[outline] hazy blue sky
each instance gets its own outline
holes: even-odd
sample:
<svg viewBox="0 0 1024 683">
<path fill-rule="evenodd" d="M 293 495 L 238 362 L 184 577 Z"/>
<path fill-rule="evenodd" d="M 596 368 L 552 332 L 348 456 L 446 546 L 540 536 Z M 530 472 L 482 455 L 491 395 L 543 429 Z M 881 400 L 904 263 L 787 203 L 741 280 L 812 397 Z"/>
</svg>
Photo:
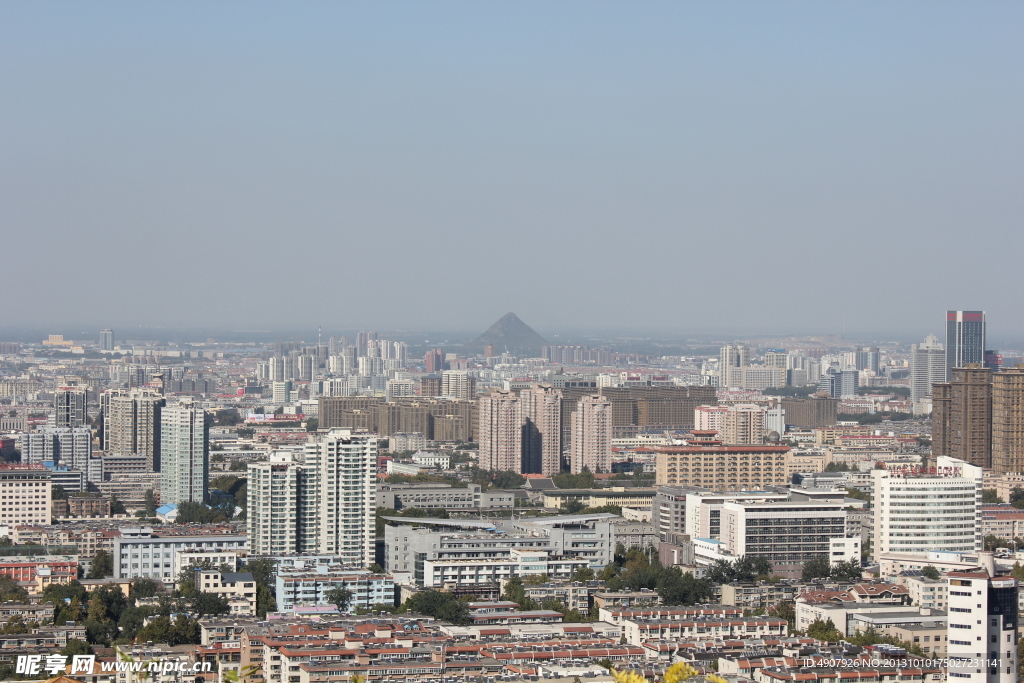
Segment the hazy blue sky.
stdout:
<svg viewBox="0 0 1024 683">
<path fill-rule="evenodd" d="M 991 334 L 1024 334 L 1021 287 L 1024 138 L 1024 2 L 296 2 L 31 2 L 0 3 L 0 215 L 6 324 L 361 327 L 481 330 L 510 309 L 540 329 L 676 328 L 693 332 L 726 330 L 941 332 L 945 308 L 987 308 Z"/>
</svg>

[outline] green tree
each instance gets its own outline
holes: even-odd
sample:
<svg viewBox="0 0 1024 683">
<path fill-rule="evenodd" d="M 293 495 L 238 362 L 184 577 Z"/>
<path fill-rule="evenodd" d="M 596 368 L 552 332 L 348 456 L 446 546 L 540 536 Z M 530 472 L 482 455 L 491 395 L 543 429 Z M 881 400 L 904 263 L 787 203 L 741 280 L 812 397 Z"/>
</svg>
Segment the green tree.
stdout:
<svg viewBox="0 0 1024 683">
<path fill-rule="evenodd" d="M 1004 547 L 1008 548 L 1012 545 L 1010 541 L 991 534 L 989 534 L 984 537 L 983 541 L 984 549 L 987 551 L 993 551 L 1000 547 Z"/>
<path fill-rule="evenodd" d="M 842 634 L 836 627 L 833 621 L 829 619 L 823 622 L 820 618 L 810 624 L 807 629 L 807 635 L 818 640 L 829 642 L 837 642 L 843 638 Z"/>
<path fill-rule="evenodd" d="M 939 570 L 935 567 L 931 565 L 928 565 L 922 568 L 922 575 L 926 578 L 936 580 L 940 578 L 940 574 Z"/>
<path fill-rule="evenodd" d="M 801 579 L 804 581 L 811 581 L 820 578 L 827 578 L 830 574 L 830 564 L 828 558 L 814 558 L 805 563 L 802 570 Z"/>
<path fill-rule="evenodd" d="M 577 514 L 586 508 L 585 504 L 581 501 L 573 498 L 574 499 L 565 499 L 560 506 L 560 510 L 565 514 Z"/>
<path fill-rule="evenodd" d="M 61 650 L 60 654 L 70 657 L 76 655 L 88 655 L 94 653 L 93 648 L 86 642 L 79 639 L 69 638 L 67 641 L 66 646 Z"/>
<path fill-rule="evenodd" d="M 325 598 L 329 604 L 333 604 L 340 612 L 345 612 L 352 598 L 352 592 L 344 587 L 338 586 L 330 590 L 325 593 Z"/>
<path fill-rule="evenodd" d="M 998 492 L 994 489 L 982 489 L 982 504 L 1001 504 L 1006 502 L 998 495 Z"/>
<path fill-rule="evenodd" d="M 8 620 L 0 629 L 0 634 L 8 635 L 17 634 L 24 634 L 30 632 L 30 628 L 21 615 L 13 615 Z"/>
<path fill-rule="evenodd" d="M 863 571 L 860 561 L 855 559 L 839 562 L 832 565 L 829 572 L 829 577 L 837 581 L 854 581 L 860 579 Z"/>
<path fill-rule="evenodd" d="M 582 566 L 575 571 L 572 577 L 572 581 L 577 582 L 585 582 L 594 580 L 595 574 L 591 568 L 586 566 Z"/>
<path fill-rule="evenodd" d="M 132 581 L 130 592 L 131 592 L 131 599 L 152 597 L 163 590 L 162 583 L 152 579 L 144 578 L 137 578 Z"/>
<path fill-rule="evenodd" d="M 247 560 L 243 566 L 242 571 L 248 572 L 252 574 L 255 582 L 259 585 L 274 586 L 276 573 L 276 562 L 273 558 L 267 557 L 254 557 Z"/>
<path fill-rule="evenodd" d="M 26 589 L 5 575 L 0 575 L 0 601 L 28 602 L 28 593 Z"/>
<path fill-rule="evenodd" d="M 199 617 L 210 615 L 218 615 L 230 613 L 230 608 L 229 599 L 225 596 L 202 591 L 196 591 L 189 599 L 188 603 L 191 611 Z"/>
<path fill-rule="evenodd" d="M 155 493 L 152 489 L 148 489 L 145 494 L 144 499 L 144 507 L 149 516 L 155 516 L 158 505 L 157 504 L 157 499 Z"/>
<path fill-rule="evenodd" d="M 913 655 L 921 657 L 926 656 L 920 645 L 902 640 L 894 636 L 882 634 L 871 628 L 865 630 L 857 632 L 851 636 L 847 636 L 846 640 L 852 644 L 862 647 L 879 644 L 888 644 L 903 648 Z"/>
<path fill-rule="evenodd" d="M 113 576 L 114 571 L 112 555 L 107 550 L 99 549 L 96 552 L 92 560 L 87 578 L 92 579 L 101 579 L 109 576 Z"/>
<path fill-rule="evenodd" d="M 397 611 L 401 613 L 409 612 L 423 614 L 456 625 L 467 625 L 471 622 L 467 605 L 449 593 L 433 590 L 424 590 L 409 597 Z"/>
<path fill-rule="evenodd" d="M 706 579 L 698 579 L 690 572 L 683 573 L 678 567 L 671 566 L 662 568 L 655 588 L 664 605 L 691 605 L 710 601 L 713 595 L 712 583 Z"/>
<path fill-rule="evenodd" d="M 319 423 L 318 418 L 307 418 L 305 423 L 305 427 L 307 432 L 313 432 L 317 431 L 319 427 Z"/>
<path fill-rule="evenodd" d="M 0 547 L 9 547 L 13 545 L 12 541 L 7 535 L 0 537 Z"/>
<path fill-rule="evenodd" d="M 275 594 L 267 584 L 257 583 L 256 602 L 257 616 L 261 619 L 265 619 L 268 612 L 272 612 L 277 610 L 277 606 Z"/>
<path fill-rule="evenodd" d="M 51 500 L 68 500 L 69 496 L 68 492 L 64 489 L 62 485 L 58 484 L 51 484 Z"/>
<path fill-rule="evenodd" d="M 780 602 L 768 608 L 767 615 L 786 620 L 789 624 L 789 631 L 792 632 L 795 628 L 796 619 L 795 606 L 794 602 L 784 601 Z"/>
<path fill-rule="evenodd" d="M 116 495 L 112 494 L 110 499 L 111 507 L 111 514 L 127 514 L 127 511 L 123 503 L 118 499 Z"/>
<path fill-rule="evenodd" d="M 555 475 L 551 477 L 552 481 L 557 488 L 562 489 L 586 489 L 595 487 L 596 478 L 590 471 L 585 470 L 578 474 L 573 474 L 565 472 Z"/>
</svg>

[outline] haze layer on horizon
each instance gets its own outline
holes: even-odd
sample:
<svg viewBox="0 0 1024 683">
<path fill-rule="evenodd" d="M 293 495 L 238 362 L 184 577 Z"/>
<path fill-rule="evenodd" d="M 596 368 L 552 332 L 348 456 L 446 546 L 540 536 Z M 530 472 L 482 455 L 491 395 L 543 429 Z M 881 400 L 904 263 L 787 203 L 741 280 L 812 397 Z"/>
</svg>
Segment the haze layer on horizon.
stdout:
<svg viewBox="0 0 1024 683">
<path fill-rule="evenodd" d="M 624 329 L 811 331 L 938 334 L 946 308 L 987 309 L 991 334 L 1024 336 L 1018 281 L 1022 208 L 1024 7 L 1017 3 L 500 3 L 36 3 L 1 5 L 0 212 L 6 250 L 4 324 L 198 327 L 481 330 L 510 309 L 539 330 Z"/>
</svg>

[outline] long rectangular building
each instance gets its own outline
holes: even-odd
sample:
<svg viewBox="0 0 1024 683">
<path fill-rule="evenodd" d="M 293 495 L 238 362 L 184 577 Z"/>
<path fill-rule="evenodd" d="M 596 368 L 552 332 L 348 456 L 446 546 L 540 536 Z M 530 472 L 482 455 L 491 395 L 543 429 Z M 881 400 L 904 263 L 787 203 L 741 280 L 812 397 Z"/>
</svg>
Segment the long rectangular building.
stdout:
<svg viewBox="0 0 1024 683">
<path fill-rule="evenodd" d="M 723 445 L 718 442 L 710 441 L 705 444 L 677 447 L 661 447 L 656 449 L 656 485 L 661 486 L 695 486 L 721 491 L 759 490 L 771 485 L 785 485 L 788 481 L 788 460 L 792 450 L 787 446 L 747 445 Z"/>
</svg>

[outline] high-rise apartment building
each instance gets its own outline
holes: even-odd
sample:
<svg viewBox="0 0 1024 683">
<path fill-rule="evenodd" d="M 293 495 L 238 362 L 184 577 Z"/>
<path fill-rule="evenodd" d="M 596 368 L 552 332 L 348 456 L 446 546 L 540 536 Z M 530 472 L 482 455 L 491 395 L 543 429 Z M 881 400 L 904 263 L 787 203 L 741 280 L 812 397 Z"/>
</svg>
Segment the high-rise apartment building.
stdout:
<svg viewBox="0 0 1024 683">
<path fill-rule="evenodd" d="M 612 415 L 612 402 L 600 395 L 593 395 L 580 398 L 571 419 L 572 440 L 569 461 L 569 465 L 571 473 L 580 473 L 585 469 L 595 473 L 606 473 L 611 471 Z"/>
<path fill-rule="evenodd" d="M 373 562 L 375 538 L 377 439 L 375 435 L 354 433 L 350 430 L 341 429 L 311 436 L 305 445 L 304 454 L 305 467 L 311 468 L 317 487 L 306 489 L 304 507 L 299 518 L 304 525 L 314 524 L 317 531 L 317 544 L 314 553 L 338 556 L 344 564 L 365 567 Z"/>
<path fill-rule="evenodd" d="M 0 469 L 0 509 L 0 523 L 12 528 L 16 525 L 45 525 L 51 522 L 51 472 L 40 464 L 1 464 Z"/>
<path fill-rule="evenodd" d="M 442 377 L 435 375 L 425 375 L 420 378 L 420 390 L 419 395 L 424 396 L 442 396 Z"/>
<path fill-rule="evenodd" d="M 937 455 L 944 455 L 962 460 L 980 467 L 990 467 L 992 462 L 992 371 L 974 363 L 971 367 L 959 367 L 952 370 L 951 382 L 933 385 L 932 452 Z"/>
<path fill-rule="evenodd" d="M 720 440 L 726 445 L 751 445 L 764 443 L 767 409 L 763 406 L 748 404 L 730 406 L 726 413 L 722 415 L 721 429 L 719 433 Z"/>
<path fill-rule="evenodd" d="M 160 448 L 161 410 L 166 403 L 165 398 L 155 391 L 144 389 L 140 390 L 115 390 L 104 392 L 100 398 L 102 414 L 101 449 L 110 456 L 145 456 L 150 470 L 158 473 L 161 468 Z"/>
<path fill-rule="evenodd" d="M 835 368 L 829 368 L 821 377 L 818 384 L 819 391 L 827 394 L 834 398 L 850 397 L 856 395 L 859 382 L 859 373 L 855 370 L 844 370 L 840 371 Z"/>
<path fill-rule="evenodd" d="M 471 400 L 475 398 L 475 393 L 476 379 L 470 375 L 468 371 L 464 370 L 451 370 L 442 372 L 442 379 L 441 395 L 457 399 L 466 400 Z"/>
<path fill-rule="evenodd" d="M 894 466 L 890 469 L 876 469 L 872 471 L 874 523 L 874 553 L 926 554 L 932 552 L 972 553 L 983 549 L 980 519 L 983 469 L 956 458 L 937 456 L 935 467 L 926 469 L 916 466 Z"/>
<path fill-rule="evenodd" d="M 522 443 L 523 431 L 522 408 L 519 397 L 512 392 L 499 390 L 480 397 L 477 403 L 478 421 L 477 434 L 479 446 L 479 465 L 482 470 L 491 471 L 508 471 L 523 472 Z"/>
<path fill-rule="evenodd" d="M 784 414 L 786 425 L 808 429 L 832 426 L 836 424 L 838 411 L 838 400 L 826 395 L 819 394 L 806 399 L 788 398 L 783 398 L 781 404 Z"/>
<path fill-rule="evenodd" d="M 970 364 L 984 364 L 986 345 L 986 324 L 984 311 L 947 311 L 946 328 L 946 381 L 952 381 L 952 374 L 953 368 L 965 367 Z"/>
<path fill-rule="evenodd" d="M 911 401 L 916 402 L 932 397 L 932 385 L 938 383 L 944 383 L 946 379 L 946 368 L 945 349 L 934 334 L 929 334 L 923 343 L 912 345 L 910 360 L 911 384 Z"/>
<path fill-rule="evenodd" d="M 731 373 L 733 368 L 741 368 L 749 365 L 750 357 L 750 350 L 747 346 L 741 345 L 728 345 L 720 348 L 719 369 L 719 386 L 724 387 L 731 387 Z"/>
<path fill-rule="evenodd" d="M 87 399 L 87 390 L 83 387 L 60 387 L 55 390 L 54 401 L 54 426 L 58 428 L 79 428 L 87 425 L 88 417 L 86 409 Z"/>
<path fill-rule="evenodd" d="M 858 371 L 863 370 L 867 370 L 871 372 L 878 373 L 880 368 L 880 356 L 878 347 L 861 347 L 856 351 L 855 362 L 855 367 Z"/>
<path fill-rule="evenodd" d="M 427 351 L 424 358 L 425 370 L 428 373 L 439 373 L 445 369 L 445 353 L 440 349 L 432 349 L 434 350 Z"/>
<path fill-rule="evenodd" d="M 210 417 L 203 408 L 188 399 L 180 403 L 164 407 L 161 412 L 161 442 L 160 446 L 161 462 L 161 502 L 165 504 L 177 504 L 185 502 L 205 503 L 209 477 L 209 437 Z"/>
<path fill-rule="evenodd" d="M 249 465 L 248 510 L 248 525 L 251 553 L 255 555 L 326 554 L 338 557 L 346 565 L 364 567 L 374 562 L 377 436 L 333 428 L 327 433 L 312 435 L 306 443 L 303 454 L 277 453 L 268 461 Z"/>
<path fill-rule="evenodd" d="M 22 462 L 28 464 L 41 464 L 48 462 L 83 471 L 87 470 L 92 449 L 92 430 L 83 426 L 82 428 L 48 428 L 23 434 L 21 440 Z"/>
<path fill-rule="evenodd" d="M 729 410 L 729 406 L 698 406 L 695 410 L 694 429 L 698 431 L 713 431 L 720 434 L 722 428 L 722 423 L 724 416 Z"/>
<path fill-rule="evenodd" d="M 524 472 L 552 475 L 561 472 L 562 445 L 561 436 L 562 392 L 544 384 L 519 391 L 523 422 L 523 433 L 522 440 Z"/>
<path fill-rule="evenodd" d="M 106 351 L 113 351 L 115 347 L 114 331 L 108 328 L 106 329 L 102 329 L 100 333 L 100 349 Z"/>
<path fill-rule="evenodd" d="M 1017 676 L 1018 658 L 1018 582 L 1012 577 L 992 576 L 986 571 L 951 572 L 946 575 L 948 604 L 947 647 L 949 681 L 966 681 L 970 683 L 1014 683 L 1019 680 Z"/>
<path fill-rule="evenodd" d="M 992 468 L 996 474 L 1003 474 L 1024 472 L 1024 365 L 1019 364 L 1014 368 L 992 373 Z"/>
</svg>

